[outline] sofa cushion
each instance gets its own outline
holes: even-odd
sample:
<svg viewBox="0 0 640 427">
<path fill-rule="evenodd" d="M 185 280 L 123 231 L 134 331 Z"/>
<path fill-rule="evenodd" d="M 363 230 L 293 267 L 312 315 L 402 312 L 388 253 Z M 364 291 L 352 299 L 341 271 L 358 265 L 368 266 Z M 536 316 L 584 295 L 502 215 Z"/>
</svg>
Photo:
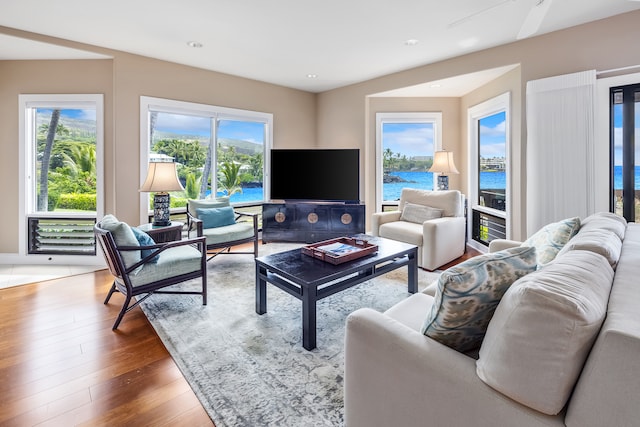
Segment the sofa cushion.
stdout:
<svg viewBox="0 0 640 427">
<path fill-rule="evenodd" d="M 561 249 L 557 256 L 561 257 L 567 252 L 573 250 L 585 250 L 597 253 L 605 257 L 611 266 L 615 269 L 621 253 L 622 246 L 622 242 L 617 234 L 607 229 L 601 229 L 588 227 L 587 230 L 581 227 L 580 231 Z"/>
<path fill-rule="evenodd" d="M 152 237 L 145 232 L 135 227 L 130 228 L 133 232 L 140 246 L 150 246 L 156 244 Z M 152 253 L 158 249 L 142 249 L 141 252 L 141 258 L 144 258 L 152 254 Z M 159 254 L 154 257 L 147 262 L 153 263 L 157 263 L 159 258 Z"/>
<path fill-rule="evenodd" d="M 442 209 L 438 209 L 427 206 L 410 203 L 406 202 L 404 206 L 401 216 L 400 220 L 421 224 L 428 220 L 442 217 L 443 211 Z"/>
<path fill-rule="evenodd" d="M 598 212 L 587 217 L 581 221 L 580 231 L 603 230 L 607 230 L 614 233 L 622 240 L 624 240 L 627 223 L 626 219 L 618 215 L 608 212 Z"/>
<path fill-rule="evenodd" d="M 589 251 L 572 250 L 545 267 L 520 279 L 508 289 L 494 313 L 482 344 L 476 366 L 478 375 L 485 383 L 514 400 L 543 413 L 551 415 L 559 413 L 566 404 L 605 317 L 608 298 L 614 273 L 606 259 L 600 255 Z"/>
<path fill-rule="evenodd" d="M 202 225 L 204 229 L 221 227 L 235 224 L 235 214 L 233 209 L 230 205 L 225 207 L 213 208 L 197 208 L 196 211 L 199 219 L 202 220 Z"/>
<path fill-rule="evenodd" d="M 577 233 L 580 227 L 580 217 L 574 217 L 565 219 L 561 221 L 549 224 L 545 226 L 522 243 L 522 246 L 531 246 L 536 247 L 536 252 L 538 260 L 538 266 L 540 267 L 545 265 L 552 261 L 565 244 Z"/>
<path fill-rule="evenodd" d="M 134 233 L 129 225 L 120 221 L 114 216 L 110 214 L 106 214 L 100 222 L 100 227 L 111 232 L 117 246 L 140 246 L 138 241 Z M 137 251 L 120 251 L 125 267 L 129 267 L 141 260 L 141 252 L 136 250 Z"/>
<path fill-rule="evenodd" d="M 503 295 L 510 285 L 520 278 L 534 271 L 537 267 L 535 247 L 518 247 L 498 252 L 477 256 L 444 271 L 440 276 L 433 306 L 424 321 L 420 332 L 460 352 L 466 352 L 480 346 L 487 328 L 495 309 Z"/>
</svg>

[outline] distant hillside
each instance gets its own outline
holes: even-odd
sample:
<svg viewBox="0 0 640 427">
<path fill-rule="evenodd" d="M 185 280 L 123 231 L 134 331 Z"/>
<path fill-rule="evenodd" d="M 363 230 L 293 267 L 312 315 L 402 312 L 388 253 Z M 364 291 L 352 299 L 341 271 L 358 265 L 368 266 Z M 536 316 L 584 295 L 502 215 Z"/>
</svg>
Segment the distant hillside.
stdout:
<svg viewBox="0 0 640 427">
<path fill-rule="evenodd" d="M 263 151 L 263 146 L 264 145 L 243 140 L 227 138 L 219 138 L 219 142 L 223 148 L 234 147 L 237 153 L 250 155 L 261 154 Z M 198 140 L 201 145 L 206 146 L 209 142 L 209 138 L 202 136 L 187 135 L 161 131 L 156 131 L 154 138 L 154 143 L 161 140 Z"/>
</svg>

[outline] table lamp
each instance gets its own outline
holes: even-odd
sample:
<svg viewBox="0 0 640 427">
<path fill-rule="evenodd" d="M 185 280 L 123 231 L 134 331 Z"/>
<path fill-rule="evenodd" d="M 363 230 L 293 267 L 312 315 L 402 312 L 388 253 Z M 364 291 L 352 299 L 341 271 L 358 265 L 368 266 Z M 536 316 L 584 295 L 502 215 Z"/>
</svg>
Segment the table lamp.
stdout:
<svg viewBox="0 0 640 427">
<path fill-rule="evenodd" d="M 432 166 L 429 170 L 429 172 L 438 173 L 437 188 L 439 190 L 448 190 L 448 174 L 459 174 L 459 172 L 454 164 L 453 153 L 449 151 L 444 150 L 442 151 L 436 151 L 434 155 L 434 160 Z"/>
<path fill-rule="evenodd" d="M 178 179 L 176 164 L 172 161 L 155 161 L 149 163 L 148 173 L 145 181 L 139 191 L 142 192 L 154 192 L 153 212 L 154 210 L 153 223 L 154 226 L 165 226 L 170 225 L 170 191 L 183 191 L 184 189 Z"/>
</svg>

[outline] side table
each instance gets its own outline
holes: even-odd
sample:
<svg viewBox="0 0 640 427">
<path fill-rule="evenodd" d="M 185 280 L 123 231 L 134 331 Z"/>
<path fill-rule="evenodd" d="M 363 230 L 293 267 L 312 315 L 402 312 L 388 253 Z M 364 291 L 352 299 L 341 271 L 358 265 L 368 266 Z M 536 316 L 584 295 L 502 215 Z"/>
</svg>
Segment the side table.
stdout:
<svg viewBox="0 0 640 427">
<path fill-rule="evenodd" d="M 164 243 L 174 241 L 178 241 L 182 239 L 182 231 L 184 223 L 176 221 L 171 221 L 171 224 L 166 226 L 155 226 L 151 223 L 139 225 L 137 228 L 145 232 L 153 238 L 156 243 Z"/>
</svg>

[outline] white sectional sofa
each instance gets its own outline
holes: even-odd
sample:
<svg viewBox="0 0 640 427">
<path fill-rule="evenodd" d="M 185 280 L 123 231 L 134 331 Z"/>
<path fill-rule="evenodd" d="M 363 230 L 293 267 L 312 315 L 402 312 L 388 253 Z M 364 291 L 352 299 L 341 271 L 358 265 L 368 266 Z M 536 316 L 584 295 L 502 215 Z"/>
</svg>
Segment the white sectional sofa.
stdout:
<svg viewBox="0 0 640 427">
<path fill-rule="evenodd" d="M 584 219 L 579 230 L 551 262 L 519 279 L 507 289 L 496 307 L 478 351 L 462 353 L 423 334 L 425 318 L 434 304 L 433 288 L 411 296 L 384 313 L 365 308 L 352 313 L 347 320 L 345 342 L 345 423 L 347 427 L 402 426 L 532 426 L 619 427 L 640 426 L 640 224 L 617 223 L 612 214 L 602 213 Z M 520 242 L 496 241 L 489 250 L 494 251 L 514 246 Z"/>
</svg>

